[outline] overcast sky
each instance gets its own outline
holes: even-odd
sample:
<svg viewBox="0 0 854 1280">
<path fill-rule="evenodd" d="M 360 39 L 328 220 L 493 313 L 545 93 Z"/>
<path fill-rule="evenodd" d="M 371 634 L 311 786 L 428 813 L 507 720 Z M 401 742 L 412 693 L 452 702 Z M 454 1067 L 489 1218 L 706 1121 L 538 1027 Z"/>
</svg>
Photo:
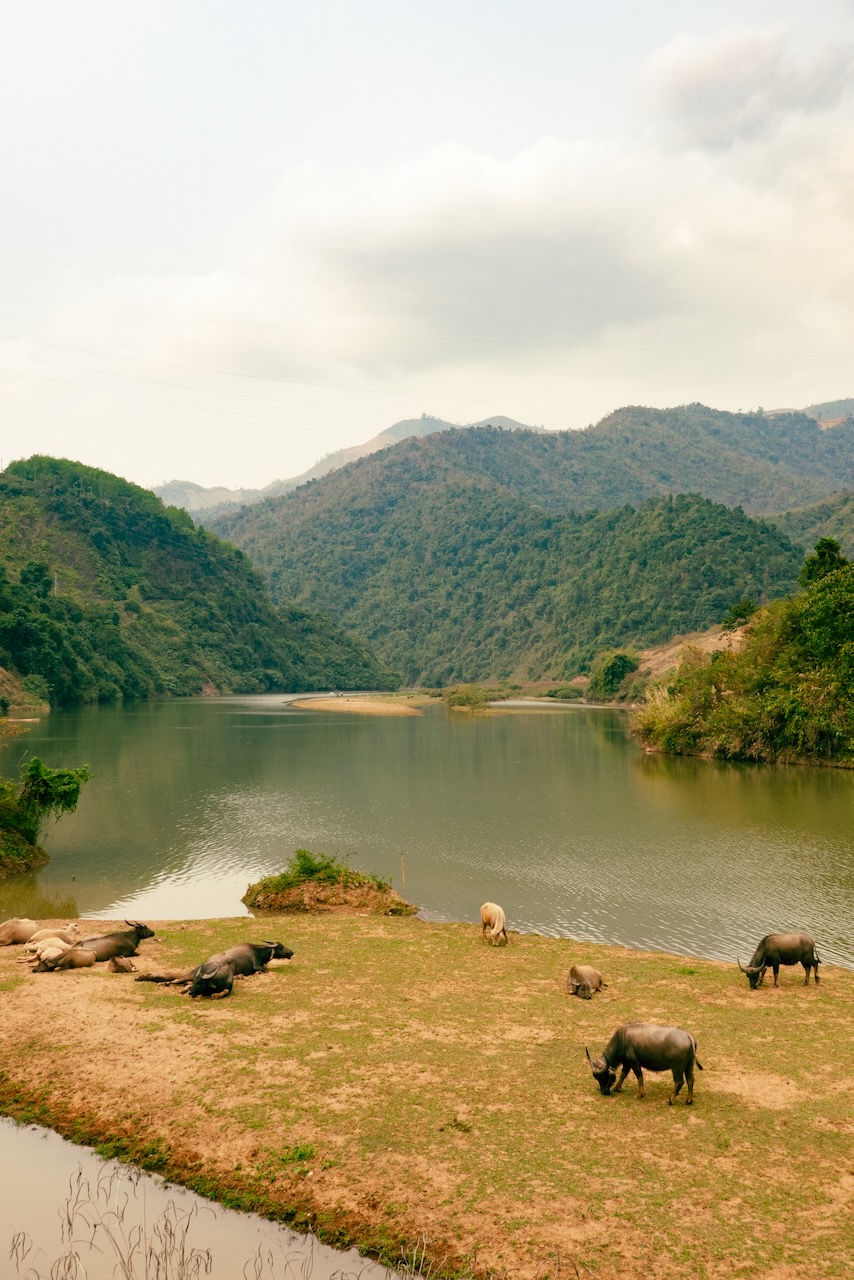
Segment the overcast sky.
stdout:
<svg viewBox="0 0 854 1280">
<path fill-rule="evenodd" d="M 729 410 L 795 406 L 854 394 L 854 0 L 453 0 L 313 0 L 5 0 L 0 43 L 0 455 L 4 461 L 38 452 L 69 456 L 148 485 L 179 477 L 206 485 L 257 486 L 300 472 L 324 454 L 424 412 L 462 424 L 498 413 L 550 428 L 583 427 L 623 404 L 666 406 L 699 400 Z"/>
</svg>

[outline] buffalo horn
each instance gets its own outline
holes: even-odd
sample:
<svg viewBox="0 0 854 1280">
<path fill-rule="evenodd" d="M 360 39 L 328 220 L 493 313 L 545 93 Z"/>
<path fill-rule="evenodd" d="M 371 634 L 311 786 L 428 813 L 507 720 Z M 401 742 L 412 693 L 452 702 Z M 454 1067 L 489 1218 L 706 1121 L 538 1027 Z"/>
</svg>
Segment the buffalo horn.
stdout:
<svg viewBox="0 0 854 1280">
<path fill-rule="evenodd" d="M 589 1051 L 586 1045 L 585 1047 L 585 1051 L 587 1058 L 587 1059 L 591 1066 L 591 1068 L 593 1064 L 589 1054 Z"/>
<path fill-rule="evenodd" d="M 740 969 L 743 973 L 747 973 L 748 971 L 741 965 L 740 958 L 737 957 L 737 961 Z"/>
</svg>

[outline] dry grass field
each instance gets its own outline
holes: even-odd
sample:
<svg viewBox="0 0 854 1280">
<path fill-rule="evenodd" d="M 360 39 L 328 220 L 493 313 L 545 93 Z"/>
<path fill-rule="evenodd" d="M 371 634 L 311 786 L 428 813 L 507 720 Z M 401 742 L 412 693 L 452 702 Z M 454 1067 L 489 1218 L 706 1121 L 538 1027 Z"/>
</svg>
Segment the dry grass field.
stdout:
<svg viewBox="0 0 854 1280">
<path fill-rule="evenodd" d="M 236 940 L 277 937 L 295 950 L 294 960 L 237 983 L 230 999 L 196 1003 L 172 989 L 97 970 L 32 975 L 11 947 L 0 951 L 0 1024 L 5 1052 L 0 1084 L 0 1109 L 122 1154 L 219 1199 L 315 1229 L 331 1241 L 355 1243 L 393 1263 L 424 1244 L 435 1276 L 589 1277 L 602 1280 L 762 1277 L 766 1280 L 815 1280 L 852 1274 L 854 1261 L 854 972 L 824 967 L 820 986 L 803 986 L 801 970 L 781 970 L 780 986 L 752 992 L 735 966 L 512 933 L 507 948 L 483 945 L 478 927 L 351 914 L 296 915 L 277 919 L 163 923 L 137 962 L 143 971 L 192 964 Z M 666 1105 L 671 1077 L 648 1076 L 644 1101 L 630 1077 L 621 1096 L 601 1097 L 584 1058 L 584 1046 L 599 1052 L 614 1028 L 633 1019 L 679 1024 L 695 1034 L 704 1071 L 697 1073 L 694 1107 Z M 602 970 L 610 987 L 588 1002 L 566 996 L 564 982 L 572 961 L 589 961 Z"/>
</svg>

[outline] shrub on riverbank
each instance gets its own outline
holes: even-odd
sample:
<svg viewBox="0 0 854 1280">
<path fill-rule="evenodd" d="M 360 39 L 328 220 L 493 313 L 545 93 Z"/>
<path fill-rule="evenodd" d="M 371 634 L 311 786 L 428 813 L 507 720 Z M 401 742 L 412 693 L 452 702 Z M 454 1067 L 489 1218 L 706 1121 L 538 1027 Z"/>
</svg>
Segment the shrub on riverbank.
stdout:
<svg viewBox="0 0 854 1280">
<path fill-rule="evenodd" d="M 814 762 L 854 767 L 854 564 L 834 558 L 823 576 L 812 576 L 816 557 L 808 558 L 805 589 L 792 598 L 775 603 L 756 614 L 741 652 L 722 651 L 708 655 L 687 647 L 677 671 L 650 693 L 647 703 L 634 714 L 631 728 L 646 746 L 671 754 L 710 755 L 721 758 L 787 762 Z"/>
<path fill-rule="evenodd" d="M 411 915 L 417 909 L 402 899 L 391 887 L 390 882 L 374 875 L 359 872 L 330 856 L 314 854 L 306 850 L 296 850 L 291 862 L 283 872 L 263 879 L 249 886 L 242 900 L 249 907 L 272 911 L 326 910 L 334 908 L 357 908 L 387 915 Z"/>
<path fill-rule="evenodd" d="M 36 756 L 20 769 L 20 783 L 0 777 L 0 879 L 43 865 L 50 858 L 38 844 L 39 835 L 46 821 L 52 816 L 57 820 L 65 813 L 73 812 L 77 805 L 81 786 L 90 778 L 89 766 L 73 769 L 50 769 Z"/>
</svg>

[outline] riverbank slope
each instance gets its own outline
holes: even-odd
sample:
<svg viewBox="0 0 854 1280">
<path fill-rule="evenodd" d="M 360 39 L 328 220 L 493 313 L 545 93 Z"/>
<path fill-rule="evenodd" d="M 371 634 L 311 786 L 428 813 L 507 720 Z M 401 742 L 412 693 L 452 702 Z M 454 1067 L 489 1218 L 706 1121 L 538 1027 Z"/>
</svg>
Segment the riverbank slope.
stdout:
<svg viewBox="0 0 854 1280">
<path fill-rule="evenodd" d="M 136 963 L 144 970 L 187 966 L 240 939 L 275 936 L 295 950 L 294 960 L 237 985 L 229 1000 L 196 1003 L 172 990 L 98 970 L 32 975 L 11 948 L 0 951 L 0 1027 L 7 1050 L 0 1080 L 0 1110 L 123 1153 L 211 1196 L 310 1226 L 331 1241 L 355 1242 L 395 1262 L 421 1240 L 439 1275 L 469 1268 L 479 1276 L 702 1277 L 814 1278 L 844 1274 L 851 1263 L 851 1104 L 854 1091 L 854 972 L 823 968 L 821 985 L 803 986 L 799 971 L 782 970 L 779 987 L 753 992 L 733 965 L 527 935 L 497 949 L 481 943 L 479 926 L 430 923 L 410 918 L 297 915 L 277 919 L 163 923 Z M 600 1097 L 583 1053 L 600 1051 L 615 1027 L 632 1019 L 679 1024 L 697 1036 L 700 1062 L 694 1106 L 667 1106 L 670 1078 L 647 1076 L 647 1097 L 639 1102 L 633 1080 L 617 1097 Z M 590 961 L 604 972 L 609 988 L 589 1002 L 567 997 L 564 979 L 572 961 Z"/>
</svg>

